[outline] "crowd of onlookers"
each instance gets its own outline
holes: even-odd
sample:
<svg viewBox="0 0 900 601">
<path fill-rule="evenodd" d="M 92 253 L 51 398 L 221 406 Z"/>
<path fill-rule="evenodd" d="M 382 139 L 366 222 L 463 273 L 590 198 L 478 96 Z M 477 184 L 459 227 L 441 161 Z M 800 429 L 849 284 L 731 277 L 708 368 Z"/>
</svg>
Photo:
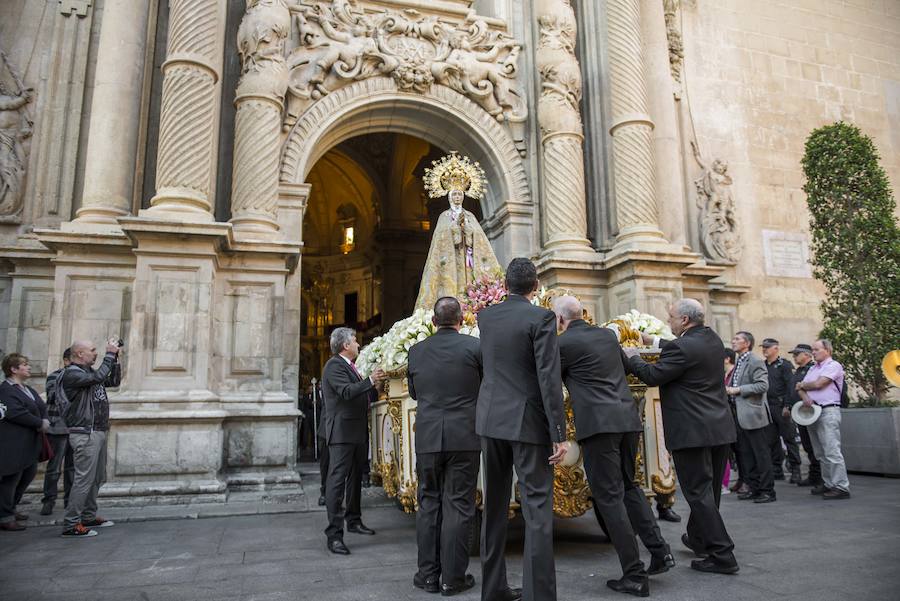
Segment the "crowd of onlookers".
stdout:
<svg viewBox="0 0 900 601">
<path fill-rule="evenodd" d="M 750 332 L 741 331 L 735 334 L 726 353 L 726 389 L 734 416 L 738 434 L 737 442 L 732 448 L 732 466 L 737 469 L 738 479 L 729 483 L 729 469 L 723 482 L 723 494 L 736 493 L 739 499 L 762 503 L 776 502 L 774 481 L 787 479 L 791 484 L 811 488 L 811 493 L 828 501 L 850 498 L 849 482 L 840 444 L 841 407 L 847 405 L 848 399 L 843 367 L 832 358 L 833 349 L 829 340 L 821 339 L 811 344 L 798 344 L 790 351 L 795 367 L 780 354 L 779 341 L 773 338 L 765 338 L 761 344 L 763 358 L 753 354 L 754 338 Z M 809 459 L 808 475 L 802 475 L 800 445 Z"/>
<path fill-rule="evenodd" d="M 0 385 L 0 531 L 23 531 L 29 515 L 16 511 L 22 496 L 37 474 L 39 463 L 46 462 L 40 514 L 51 515 L 58 496 L 58 484 L 61 471 L 64 479 L 64 524 L 62 536 L 74 538 L 97 536 L 95 528 L 112 526 L 113 522 L 97 515 L 97 493 L 106 479 L 107 434 L 109 430 L 109 403 L 106 388 L 119 386 L 122 369 L 118 361 L 122 341 L 107 342 L 105 356 L 98 368 L 93 368 L 98 356 L 96 347 L 90 341 L 77 341 L 63 353 L 63 367 L 49 374 L 46 383 L 46 400 L 27 383 L 32 373 L 28 357 L 12 352 L 2 359 L 2 368 L 5 379 Z"/>
</svg>

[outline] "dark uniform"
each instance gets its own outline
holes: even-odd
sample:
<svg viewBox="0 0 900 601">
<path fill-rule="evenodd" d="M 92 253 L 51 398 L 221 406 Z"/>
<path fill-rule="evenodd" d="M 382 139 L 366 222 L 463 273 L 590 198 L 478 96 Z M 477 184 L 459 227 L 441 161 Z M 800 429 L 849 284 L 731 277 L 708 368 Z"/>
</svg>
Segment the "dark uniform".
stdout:
<svg viewBox="0 0 900 601">
<path fill-rule="evenodd" d="M 803 426 L 798 426 L 799 434 L 803 448 L 807 454 L 810 463 L 808 476 L 806 480 L 802 480 L 800 484 L 805 485 L 816 486 L 822 484 L 821 468 L 818 460 L 815 455 L 810 439 L 807 427 Z M 793 373 L 789 389 L 788 401 L 787 406 L 791 407 L 797 402 L 802 400 L 795 388 L 796 384 L 803 380 L 814 362 L 811 359 L 806 365 L 798 367 Z"/>
<path fill-rule="evenodd" d="M 779 356 L 773 363 L 766 362 L 768 373 L 769 387 L 767 397 L 772 418 L 772 422 L 768 427 L 768 438 L 770 446 L 774 477 L 778 479 L 784 479 L 784 470 L 783 466 L 785 458 L 784 450 L 781 444 L 783 440 L 787 450 L 787 461 L 791 474 L 791 481 L 795 482 L 800 480 L 800 459 L 796 428 L 790 417 L 783 417 L 783 408 L 790 408 L 789 399 L 793 371 L 790 362 Z"/>
</svg>

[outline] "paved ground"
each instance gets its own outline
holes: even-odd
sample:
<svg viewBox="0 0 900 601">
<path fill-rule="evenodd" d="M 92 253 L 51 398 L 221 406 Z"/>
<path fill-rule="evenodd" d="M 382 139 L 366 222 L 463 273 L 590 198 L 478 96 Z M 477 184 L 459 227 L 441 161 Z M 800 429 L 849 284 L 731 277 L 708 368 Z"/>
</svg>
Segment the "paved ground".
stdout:
<svg viewBox="0 0 900 601">
<path fill-rule="evenodd" d="M 57 526 L 33 527 L 22 533 L 0 533 L 0 598 L 4 601 L 47 600 L 73 601 L 314 600 L 334 601 L 436 599 L 410 586 L 415 566 L 414 520 L 373 495 L 368 498 L 363 520 L 379 533 L 373 538 L 347 534 L 346 539 L 354 554 L 340 558 L 324 551 L 324 515 L 317 508 L 299 513 L 276 513 L 174 520 L 136 521 L 101 530 L 100 536 L 84 540 L 62 540 Z M 723 498 L 723 510 L 742 570 L 738 576 L 706 575 L 689 570 L 690 554 L 677 542 L 682 530 L 680 524 L 661 524 L 679 563 L 677 569 L 651 579 L 651 596 L 669 601 L 755 600 L 888 601 L 900 598 L 900 569 L 896 566 L 900 539 L 900 480 L 852 475 L 853 497 L 850 501 L 826 502 L 808 495 L 808 490 L 778 482 L 779 502 L 763 506 L 740 502 L 732 495 Z M 556 521 L 556 566 L 560 600 L 624 599 L 604 587 L 605 579 L 619 576 L 616 556 L 590 514 L 577 519 Z M 508 556 L 510 579 L 515 585 L 521 577 L 521 522 L 513 521 Z M 476 590 L 457 598 L 468 601 L 480 598 Z M 477 558 L 470 571 L 481 581 Z M 675 508 L 685 516 L 688 510 L 680 500 Z"/>
</svg>

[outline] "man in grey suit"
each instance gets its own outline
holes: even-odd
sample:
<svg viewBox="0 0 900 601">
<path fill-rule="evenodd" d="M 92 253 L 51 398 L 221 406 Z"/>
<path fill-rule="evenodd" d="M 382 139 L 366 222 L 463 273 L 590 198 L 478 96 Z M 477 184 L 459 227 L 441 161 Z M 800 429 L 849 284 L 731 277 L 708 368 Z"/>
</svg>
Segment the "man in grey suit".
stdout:
<svg viewBox="0 0 900 601">
<path fill-rule="evenodd" d="M 479 394 L 476 415 L 476 432 L 481 436 L 484 468 L 484 508 L 481 538 L 481 555 L 483 572 L 482 601 L 554 601 L 556 597 L 555 567 L 553 553 L 553 466 L 563 459 L 567 449 L 556 321 L 552 312 L 530 304 L 538 285 L 535 265 L 527 258 L 514 258 L 507 267 L 506 280 L 509 297 L 503 302 L 483 309 L 478 315 L 484 375 Z M 523 590 L 509 589 L 505 561 L 508 517 L 513 465 L 516 470 L 526 531 L 523 559 Z"/>
<path fill-rule="evenodd" d="M 724 349 L 722 341 L 714 331 L 704 325 L 706 311 L 696 299 L 681 299 L 670 305 L 668 323 L 677 338 L 662 345 L 659 359 L 654 363 L 647 363 L 639 355 L 638 349 L 627 349 L 630 371 L 648 386 L 659 386 L 666 447 L 671 451 L 683 494 L 691 509 L 686 534 L 682 536 L 682 542 L 697 554 L 706 557 L 692 562 L 690 567 L 699 571 L 733 575 L 740 570 L 733 553 L 734 546 L 718 509 L 725 466 L 731 443 L 735 442 L 735 427 L 724 389 Z"/>
<path fill-rule="evenodd" d="M 415 429 L 416 465 L 419 507 L 416 513 L 418 553 L 418 571 L 414 578 L 414 585 L 429 592 L 441 592 L 443 596 L 451 596 L 472 588 L 475 583 L 474 577 L 466 572 L 469 561 L 467 539 L 475 514 L 475 496 L 481 442 L 475 431 L 475 413 L 481 378 L 481 360 L 478 338 L 458 333 L 464 319 L 460 305 L 455 297 L 444 297 L 436 300 L 432 322 L 438 329 L 435 334 L 409 348 L 408 387 L 410 396 L 417 401 Z"/>
<path fill-rule="evenodd" d="M 350 553 L 343 541 L 344 521 L 349 532 L 374 536 L 374 531 L 365 526 L 361 519 L 361 467 L 367 459 L 367 419 L 369 403 L 377 398 L 376 386 L 385 379 L 384 371 L 378 369 L 369 377 L 363 378 L 353 364 L 360 351 L 355 332 L 352 328 L 340 327 L 331 332 L 330 345 L 333 355 L 324 365 L 322 377 L 322 390 L 325 406 L 325 436 L 329 452 L 329 464 L 325 491 L 328 525 L 325 530 L 328 548 L 332 553 L 346 555 Z M 346 511 L 342 508 L 346 491 Z"/>
<path fill-rule="evenodd" d="M 726 391 L 735 405 L 738 427 L 738 446 L 742 468 L 750 491 L 739 495 L 739 500 L 752 500 L 756 503 L 770 503 L 776 500 L 773 469 L 768 442 L 768 427 L 772 422 L 768 406 L 766 393 L 769 386 L 768 372 L 764 360 L 752 353 L 754 338 L 749 332 L 742 331 L 735 334 L 730 344 L 737 355 L 735 367 L 732 371 Z"/>
<path fill-rule="evenodd" d="M 563 296 L 556 299 L 553 306 L 562 333 L 559 337 L 562 377 L 568 390 L 574 413 L 577 438 L 583 449 L 585 470 L 592 492 L 594 503 L 602 517 L 621 564 L 623 575 L 621 579 L 607 581 L 607 586 L 616 591 L 644 597 L 649 595 L 648 574 L 659 574 L 674 566 L 675 562 L 662 536 L 643 491 L 634 482 L 635 461 L 642 424 L 639 411 L 626 381 L 626 357 L 613 330 L 589 325 L 583 318 L 583 306 L 573 296 Z M 636 529 L 653 554 L 649 570 L 644 570 L 635 538 Z"/>
</svg>

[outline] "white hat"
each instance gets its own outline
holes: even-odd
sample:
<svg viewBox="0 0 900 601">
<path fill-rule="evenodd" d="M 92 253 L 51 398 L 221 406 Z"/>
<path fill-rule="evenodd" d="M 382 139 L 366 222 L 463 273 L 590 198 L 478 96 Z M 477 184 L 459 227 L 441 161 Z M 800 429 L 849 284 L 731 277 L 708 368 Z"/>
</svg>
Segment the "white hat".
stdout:
<svg viewBox="0 0 900 601">
<path fill-rule="evenodd" d="M 816 422 L 821 414 L 822 410 L 821 406 L 814 404 L 810 406 L 805 406 L 803 401 L 798 401 L 792 406 L 791 413 L 791 417 L 796 424 L 803 426 L 809 426 Z"/>
</svg>

